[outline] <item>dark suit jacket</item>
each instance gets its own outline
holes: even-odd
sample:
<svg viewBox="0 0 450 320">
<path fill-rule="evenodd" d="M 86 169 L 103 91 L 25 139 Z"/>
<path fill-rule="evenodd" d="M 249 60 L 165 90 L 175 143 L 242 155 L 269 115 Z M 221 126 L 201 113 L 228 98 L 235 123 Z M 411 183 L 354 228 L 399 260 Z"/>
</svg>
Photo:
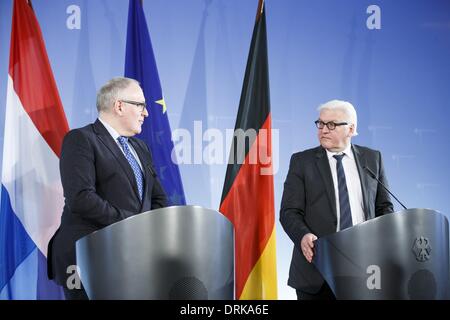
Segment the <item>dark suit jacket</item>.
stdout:
<svg viewBox="0 0 450 320">
<path fill-rule="evenodd" d="M 284 229 L 294 243 L 293 253 L 289 275 L 288 285 L 314 295 L 320 289 L 324 281 L 322 277 L 313 264 L 308 263 L 301 251 L 300 244 L 304 234 L 312 233 L 320 237 L 336 232 L 337 224 L 336 202 L 331 171 L 325 148 L 319 147 L 293 154 L 291 158 L 289 170 L 285 183 L 280 212 L 280 221 Z M 389 195 L 379 183 L 365 172 L 363 168 L 367 167 L 377 174 L 378 179 L 387 185 L 387 181 L 385 176 L 380 152 L 364 147 L 352 145 L 353 151 L 361 182 L 365 219 L 368 220 L 384 214 L 393 212 L 393 207 Z"/>
<path fill-rule="evenodd" d="M 128 140 L 138 155 L 143 168 L 145 183 L 142 203 L 139 197 L 136 181 L 131 167 L 117 144 L 98 119 L 95 123 L 79 129 L 72 130 L 64 137 L 60 161 L 60 171 L 65 200 L 60 227 L 48 244 L 48 272 L 49 278 L 55 278 L 59 284 L 65 285 L 67 274 L 67 266 L 76 264 L 75 253 L 75 242 L 84 236 L 109 225 L 139 213 L 166 206 L 166 196 L 154 172 L 151 154 L 146 144 L 140 140 L 132 137 Z"/>
</svg>

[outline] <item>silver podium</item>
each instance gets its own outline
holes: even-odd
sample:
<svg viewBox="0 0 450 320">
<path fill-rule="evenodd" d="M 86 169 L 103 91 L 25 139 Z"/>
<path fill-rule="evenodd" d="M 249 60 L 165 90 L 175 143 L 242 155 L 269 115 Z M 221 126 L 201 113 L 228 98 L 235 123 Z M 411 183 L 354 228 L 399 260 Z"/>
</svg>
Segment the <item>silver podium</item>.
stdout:
<svg viewBox="0 0 450 320">
<path fill-rule="evenodd" d="M 76 242 L 76 254 L 81 280 L 90 299 L 157 299 L 172 300 L 185 299 L 190 300 L 205 299 L 230 300 L 234 299 L 234 231 L 231 222 L 223 215 L 216 211 L 196 206 L 175 206 L 145 212 L 125 219 L 86 236 Z"/>
<path fill-rule="evenodd" d="M 408 209 L 395 213 L 381 216 L 344 230 L 321 238 L 316 241 L 314 264 L 321 273 L 333 291 L 337 299 L 363 299 L 367 300 L 390 299 L 419 299 L 423 300 L 450 299 L 449 227 L 447 219 L 442 213 L 428 209 Z"/>
</svg>

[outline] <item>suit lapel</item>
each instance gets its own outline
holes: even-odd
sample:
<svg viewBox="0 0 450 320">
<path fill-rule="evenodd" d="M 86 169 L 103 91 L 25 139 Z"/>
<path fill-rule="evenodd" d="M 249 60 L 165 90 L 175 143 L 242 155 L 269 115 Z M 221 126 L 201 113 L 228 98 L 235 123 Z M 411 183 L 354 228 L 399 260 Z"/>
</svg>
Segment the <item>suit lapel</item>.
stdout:
<svg viewBox="0 0 450 320">
<path fill-rule="evenodd" d="M 364 152 L 359 148 L 355 145 L 352 145 L 352 150 L 355 157 L 355 160 L 359 175 L 361 183 L 362 192 L 365 218 L 367 220 L 371 218 L 369 215 L 368 208 L 369 208 L 368 203 L 368 178 L 364 171 L 364 167 L 366 166 L 366 161 Z"/>
<path fill-rule="evenodd" d="M 100 121 L 97 119 L 93 126 L 94 130 L 97 135 L 98 139 L 107 147 L 114 156 L 124 171 L 130 182 L 136 195 L 137 199 L 139 199 L 139 195 L 137 187 L 136 179 L 133 172 L 131 167 L 120 148 Z"/>
<path fill-rule="evenodd" d="M 317 160 L 316 164 L 321 175 L 325 186 L 327 195 L 333 210 L 333 216 L 336 220 L 337 218 L 336 201 L 334 189 L 334 186 L 329 163 L 326 153 L 325 149 L 321 147 L 318 147 L 316 155 L 316 160 Z"/>
</svg>

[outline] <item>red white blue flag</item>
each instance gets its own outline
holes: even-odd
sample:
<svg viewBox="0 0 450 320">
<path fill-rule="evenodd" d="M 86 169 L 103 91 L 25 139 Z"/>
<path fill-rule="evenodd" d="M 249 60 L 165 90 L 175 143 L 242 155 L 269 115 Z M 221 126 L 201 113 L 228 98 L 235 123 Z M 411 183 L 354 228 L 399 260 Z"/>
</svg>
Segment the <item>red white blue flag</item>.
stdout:
<svg viewBox="0 0 450 320">
<path fill-rule="evenodd" d="M 47 278 L 46 258 L 48 241 L 59 226 L 64 201 L 59 172 L 59 158 L 63 137 L 68 130 L 68 125 L 49 62 L 40 28 L 30 1 L 24 0 L 14 0 L 7 93 L 1 187 L 0 230 L 0 299 L 54 299 L 63 298 L 62 289 Z"/>
</svg>

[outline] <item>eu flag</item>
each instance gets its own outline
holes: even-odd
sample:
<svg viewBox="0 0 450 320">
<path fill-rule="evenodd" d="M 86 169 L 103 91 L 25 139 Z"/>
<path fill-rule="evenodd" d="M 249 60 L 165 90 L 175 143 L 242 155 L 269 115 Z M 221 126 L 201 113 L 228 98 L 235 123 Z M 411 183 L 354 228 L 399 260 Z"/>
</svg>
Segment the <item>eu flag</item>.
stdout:
<svg viewBox="0 0 450 320">
<path fill-rule="evenodd" d="M 126 47 L 125 70 L 125 76 L 139 81 L 144 93 L 148 107 L 149 117 L 145 120 L 142 132 L 137 136 L 146 142 L 152 152 L 154 165 L 158 176 L 168 197 L 169 205 L 185 205 L 185 198 L 178 165 L 171 160 L 171 153 L 174 147 L 171 137 L 171 131 L 164 99 L 161 87 L 154 55 L 141 0 L 130 0 L 129 5 L 127 37 Z"/>
</svg>

